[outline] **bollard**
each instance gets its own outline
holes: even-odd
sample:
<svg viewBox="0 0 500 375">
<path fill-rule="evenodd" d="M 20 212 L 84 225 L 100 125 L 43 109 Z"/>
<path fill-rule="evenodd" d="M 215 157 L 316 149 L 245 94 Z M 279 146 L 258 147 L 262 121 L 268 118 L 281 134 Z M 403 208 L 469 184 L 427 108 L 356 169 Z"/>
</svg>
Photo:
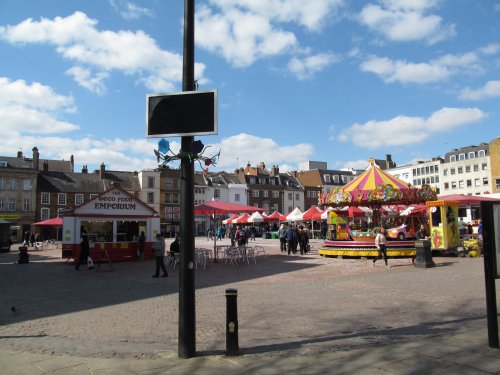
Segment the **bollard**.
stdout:
<svg viewBox="0 0 500 375">
<path fill-rule="evenodd" d="M 432 254 L 430 242 L 429 240 L 416 240 L 415 243 L 416 252 L 415 263 L 415 267 L 420 268 L 427 268 L 435 266 L 435 264 L 432 259 Z"/>
<path fill-rule="evenodd" d="M 237 300 L 237 289 L 226 289 L 226 355 L 239 355 L 238 332 Z"/>
<path fill-rule="evenodd" d="M 20 245 L 19 250 L 18 264 L 24 264 L 29 263 L 29 259 L 28 248 L 27 246 L 21 246 Z"/>
</svg>

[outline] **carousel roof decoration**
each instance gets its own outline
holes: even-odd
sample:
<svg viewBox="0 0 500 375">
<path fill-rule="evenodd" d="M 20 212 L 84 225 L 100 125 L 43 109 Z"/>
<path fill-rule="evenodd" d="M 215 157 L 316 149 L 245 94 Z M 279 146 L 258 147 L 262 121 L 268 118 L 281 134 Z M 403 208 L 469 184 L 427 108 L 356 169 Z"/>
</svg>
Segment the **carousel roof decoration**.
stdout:
<svg viewBox="0 0 500 375">
<path fill-rule="evenodd" d="M 176 160 L 188 159 L 191 161 L 197 160 L 204 174 L 207 174 L 209 165 L 216 165 L 220 156 L 220 151 L 216 154 L 210 157 L 204 155 L 205 151 L 211 146 L 204 146 L 200 140 L 193 141 L 189 147 L 189 151 L 181 151 L 176 155 L 170 148 L 170 144 L 166 139 L 161 139 L 158 143 L 158 150 L 154 149 L 154 152 L 159 164 L 161 160 L 164 167 L 170 162 Z"/>
<path fill-rule="evenodd" d="M 320 205 L 347 205 L 378 206 L 392 204 L 407 204 L 420 202 L 435 199 L 436 193 L 427 185 L 423 185 L 421 189 L 416 188 L 382 170 L 378 167 L 373 159 L 368 159 L 369 165 L 365 172 L 342 187 L 337 188 L 333 190 L 328 194 L 322 194 L 320 197 Z"/>
</svg>

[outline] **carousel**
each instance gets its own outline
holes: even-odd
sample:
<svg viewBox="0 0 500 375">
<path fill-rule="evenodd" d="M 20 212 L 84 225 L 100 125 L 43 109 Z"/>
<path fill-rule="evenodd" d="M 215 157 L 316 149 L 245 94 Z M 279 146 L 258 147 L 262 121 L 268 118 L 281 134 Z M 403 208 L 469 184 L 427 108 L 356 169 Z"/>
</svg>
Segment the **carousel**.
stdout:
<svg viewBox="0 0 500 375">
<path fill-rule="evenodd" d="M 418 189 L 385 172 L 378 167 L 373 159 L 369 159 L 369 167 L 360 176 L 341 187 L 334 189 L 330 192 L 319 196 L 319 205 L 323 207 L 328 214 L 328 237 L 319 251 L 319 255 L 338 257 L 366 257 L 379 256 L 374 243 L 375 238 L 381 226 L 385 227 L 390 235 L 388 243 L 387 253 L 388 257 L 415 257 L 415 241 L 414 234 L 420 225 L 426 221 L 426 214 L 418 210 L 408 210 L 408 207 L 413 207 L 418 204 L 436 199 L 436 194 L 427 184 Z"/>
</svg>

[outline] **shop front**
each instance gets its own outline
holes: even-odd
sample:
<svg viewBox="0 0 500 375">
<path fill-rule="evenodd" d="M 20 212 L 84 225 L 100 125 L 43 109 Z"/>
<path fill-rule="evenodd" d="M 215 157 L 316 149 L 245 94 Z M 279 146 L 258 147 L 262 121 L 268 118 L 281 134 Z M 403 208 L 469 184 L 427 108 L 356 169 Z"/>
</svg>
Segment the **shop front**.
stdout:
<svg viewBox="0 0 500 375">
<path fill-rule="evenodd" d="M 145 241 L 145 259 L 151 258 L 153 254 L 152 246 L 155 242 L 156 234 L 160 232 L 160 219 L 156 211 L 132 195 L 118 187 L 114 187 L 87 203 L 73 209 L 62 212 L 63 219 L 62 238 L 62 258 L 74 258 L 79 256 L 82 235 L 88 235 L 90 247 L 90 256 L 96 260 L 107 258 L 112 261 L 138 260 L 138 241 L 140 234 L 144 231 Z"/>
</svg>

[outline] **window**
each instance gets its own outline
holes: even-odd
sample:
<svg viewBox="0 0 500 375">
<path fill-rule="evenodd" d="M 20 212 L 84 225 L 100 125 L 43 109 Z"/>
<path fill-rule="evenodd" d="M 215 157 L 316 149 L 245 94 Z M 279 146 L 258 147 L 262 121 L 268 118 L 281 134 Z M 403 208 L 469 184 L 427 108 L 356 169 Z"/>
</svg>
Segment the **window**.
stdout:
<svg viewBox="0 0 500 375">
<path fill-rule="evenodd" d="M 495 180 L 496 186 L 496 190 L 500 190 L 500 179 L 498 178 L 496 179 Z"/>
<path fill-rule="evenodd" d="M 319 192 L 316 191 L 310 191 L 311 195 L 310 193 L 311 198 L 315 198 L 317 197 L 317 193 Z"/>
<path fill-rule="evenodd" d="M 482 170 L 487 170 L 488 168 L 488 167 L 487 163 L 482 163 Z"/>
<path fill-rule="evenodd" d="M 60 217 L 60 213 L 65 209 L 62 208 L 58 208 L 57 211 L 57 217 Z"/>
<path fill-rule="evenodd" d="M 98 194 L 90 194 L 90 200 L 94 199 L 98 197 Z"/>
<path fill-rule="evenodd" d="M 240 194 L 236 193 L 235 196 L 235 200 L 236 202 L 240 202 Z"/>
<path fill-rule="evenodd" d="M 464 189 L 464 181 L 462 180 L 460 180 L 458 186 L 458 187 L 462 189 L 463 187 Z"/>
<path fill-rule="evenodd" d="M 324 178 L 325 183 L 330 183 L 331 181 L 331 176 L 327 174 L 326 175 L 325 173 Z"/>
<path fill-rule="evenodd" d="M 16 199 L 15 197 L 11 197 L 9 198 L 8 207 L 8 211 L 15 211 L 16 209 Z"/>
<path fill-rule="evenodd" d="M 426 166 L 425 169 L 425 173 L 428 174 L 430 173 L 430 169 L 429 166 Z"/>
<path fill-rule="evenodd" d="M 469 152 L 468 154 L 468 158 L 471 159 L 475 158 L 475 152 L 471 151 L 473 152 Z"/>
<path fill-rule="evenodd" d="M 10 190 L 16 190 L 17 184 L 17 183 L 16 179 L 11 179 L 10 182 Z"/>
<path fill-rule="evenodd" d="M 465 171 L 466 173 L 470 173 L 471 171 L 471 166 L 470 165 L 466 165 L 465 167 Z"/>
<path fill-rule="evenodd" d="M 279 191 L 275 190 L 273 190 L 272 193 L 272 197 L 275 198 L 279 198 Z"/>
<path fill-rule="evenodd" d="M 67 199 L 66 193 L 58 193 L 58 205 L 66 205 L 66 197 Z"/>
<path fill-rule="evenodd" d="M 457 170 L 458 174 L 462 174 L 463 172 L 463 167 L 458 167 Z"/>
<path fill-rule="evenodd" d="M 461 153 L 460 155 L 459 153 L 459 157 L 458 160 L 465 160 L 465 153 Z"/>
<path fill-rule="evenodd" d="M 50 217 L 50 209 L 48 208 L 42 208 L 40 217 L 41 221 L 48 220 Z"/>
<path fill-rule="evenodd" d="M 4 201 L 4 197 L 0 197 L 0 210 L 4 210 L 5 203 Z"/>
<path fill-rule="evenodd" d="M 271 185 L 275 185 L 276 184 L 276 180 L 274 179 L 270 179 L 269 182 Z"/>
<path fill-rule="evenodd" d="M 171 193 L 165 193 L 165 203 L 171 203 Z"/>
<path fill-rule="evenodd" d="M 439 168 L 438 165 L 435 165 L 435 169 L 434 167 L 435 171 L 435 173 L 438 173 L 439 172 Z"/>
<path fill-rule="evenodd" d="M 489 184 L 488 177 L 484 177 L 483 180 L 483 185 L 488 185 Z"/>
<path fill-rule="evenodd" d="M 177 193 L 172 193 L 172 203 L 174 204 L 178 204 L 179 202 L 179 194 Z"/>
<path fill-rule="evenodd" d="M 473 180 L 469 179 L 467 180 L 466 181 L 466 186 L 468 187 L 472 187 L 472 181 Z"/>
<path fill-rule="evenodd" d="M 448 175 L 448 169 L 444 169 L 443 171 L 443 175 L 446 176 Z"/>
<path fill-rule="evenodd" d="M 480 171 L 479 170 L 479 165 L 478 164 L 474 164 L 473 167 L 474 172 Z"/>
<path fill-rule="evenodd" d="M 32 188 L 32 180 L 28 179 L 24 179 L 26 180 L 23 180 L 23 190 L 31 190 Z"/>
<path fill-rule="evenodd" d="M 418 185 L 417 180 L 413 180 L 413 185 L 416 186 Z"/>
<path fill-rule="evenodd" d="M 24 198 L 23 199 L 23 211 L 30 211 L 31 207 L 30 200 L 31 199 L 26 197 Z"/>
<path fill-rule="evenodd" d="M 172 182 L 172 188 L 175 189 L 179 189 L 179 179 L 175 178 L 174 178 Z"/>
<path fill-rule="evenodd" d="M 48 205 L 50 204 L 50 193 L 42 192 L 41 195 L 41 204 Z"/>
<path fill-rule="evenodd" d="M 480 185 L 480 179 L 478 178 L 477 177 L 474 181 L 474 185 L 475 187 L 479 187 Z"/>
<path fill-rule="evenodd" d="M 173 218 L 174 219 L 179 220 L 180 218 L 180 208 L 179 206 L 175 206 L 172 208 L 173 216 L 172 214 Z"/>
<path fill-rule="evenodd" d="M 259 184 L 266 184 L 266 179 L 264 178 L 259 178 Z"/>
<path fill-rule="evenodd" d="M 431 183 L 435 183 L 435 177 L 433 176 L 431 176 L 430 181 Z"/>
<path fill-rule="evenodd" d="M 454 181 L 452 182 L 451 183 L 451 187 L 452 189 L 456 189 L 457 186 L 455 181 Z"/>
<path fill-rule="evenodd" d="M 293 198 L 293 193 L 288 193 L 288 200 L 292 200 Z"/>
<path fill-rule="evenodd" d="M 221 194 L 220 193 L 220 189 L 214 189 L 214 198 L 220 198 Z"/>
<path fill-rule="evenodd" d="M 486 152 L 484 151 L 486 150 L 479 150 L 478 153 L 478 157 L 484 157 Z"/>
<path fill-rule="evenodd" d="M 455 168 L 451 168 L 450 170 L 450 174 L 453 175 L 455 174 Z"/>
<path fill-rule="evenodd" d="M 148 188 L 154 188 L 155 184 L 155 180 L 154 176 L 148 176 L 147 179 L 148 180 L 147 185 Z"/>
<path fill-rule="evenodd" d="M 168 177 L 166 177 L 165 180 L 165 188 L 170 189 L 171 189 L 173 185 L 172 178 Z"/>
<path fill-rule="evenodd" d="M 451 157 L 450 155 L 450 162 L 456 162 L 456 155 L 452 155 Z"/>
<path fill-rule="evenodd" d="M 434 173 L 434 167 L 432 164 L 430 167 L 430 173 Z"/>
<path fill-rule="evenodd" d="M 269 195 L 269 191 L 267 190 L 263 190 L 263 197 L 267 198 Z"/>
<path fill-rule="evenodd" d="M 267 203 L 263 203 L 263 207 L 262 208 L 267 211 L 269 208 L 269 204 Z"/>
<path fill-rule="evenodd" d="M 0 167 L 6 167 L 8 166 L 7 161 L 2 161 L 4 160 L 0 161 Z"/>
<path fill-rule="evenodd" d="M 83 204 L 83 194 L 75 194 L 75 206 L 78 206 Z"/>
<path fill-rule="evenodd" d="M 5 180 L 4 178 L 0 178 L 0 190 L 6 189 L 5 188 Z"/>
<path fill-rule="evenodd" d="M 297 193 L 295 195 L 295 200 L 300 202 L 300 195 L 301 194 Z"/>
<path fill-rule="evenodd" d="M 249 179 L 249 183 L 251 184 L 255 184 L 256 182 L 256 178 L 254 177 L 250 177 Z"/>
<path fill-rule="evenodd" d="M 148 192 L 147 195 L 147 203 L 149 204 L 153 204 L 154 202 L 154 192 Z"/>
<path fill-rule="evenodd" d="M 346 183 L 347 181 L 347 176 L 342 175 L 341 178 L 343 183 Z"/>
<path fill-rule="evenodd" d="M 435 183 L 439 183 L 439 176 L 435 176 Z"/>
<path fill-rule="evenodd" d="M 259 197 L 259 190 L 251 190 L 251 196 L 254 197 Z"/>
<path fill-rule="evenodd" d="M 339 176 L 337 175 L 333 175 L 333 180 L 335 184 L 338 184 L 339 182 Z"/>
</svg>

